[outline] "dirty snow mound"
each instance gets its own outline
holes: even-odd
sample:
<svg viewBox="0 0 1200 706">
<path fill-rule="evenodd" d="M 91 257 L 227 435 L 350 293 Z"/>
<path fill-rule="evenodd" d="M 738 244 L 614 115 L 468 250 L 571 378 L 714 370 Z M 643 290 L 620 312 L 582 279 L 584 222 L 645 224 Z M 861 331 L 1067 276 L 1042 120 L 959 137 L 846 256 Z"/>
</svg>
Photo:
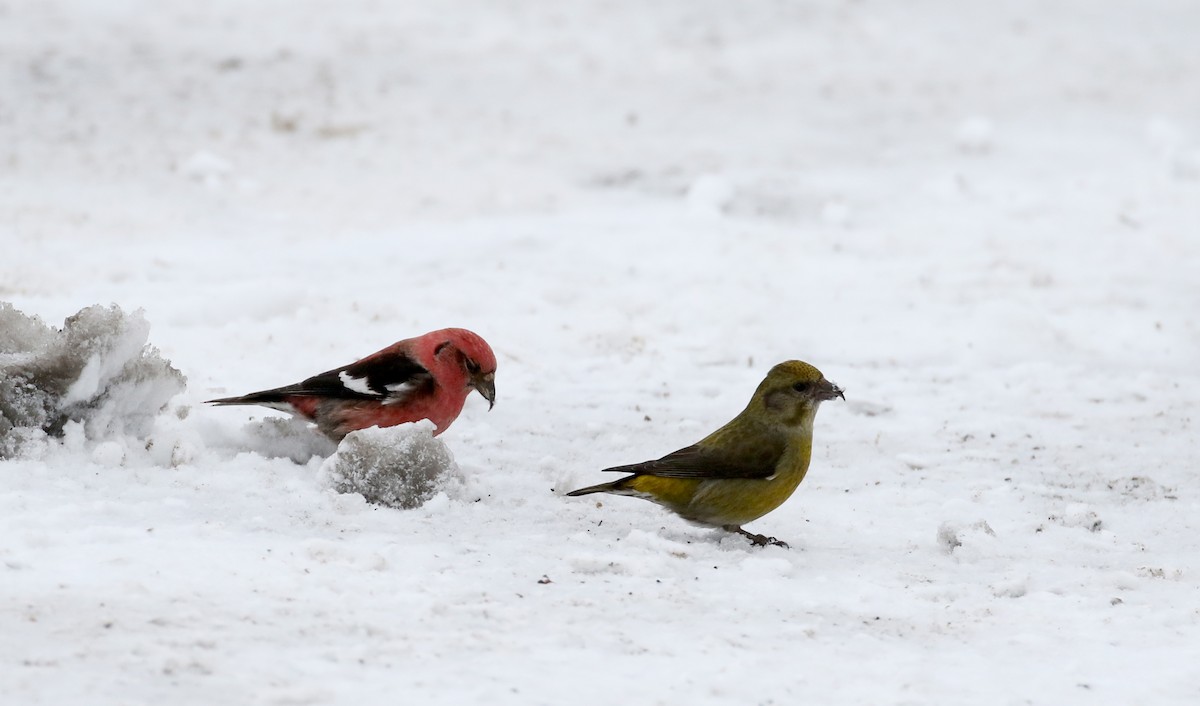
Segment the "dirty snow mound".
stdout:
<svg viewBox="0 0 1200 706">
<path fill-rule="evenodd" d="M 26 316 L 8 303 L 0 302 L 0 458 L 14 455 L 23 440 L 44 434 L 60 436 L 67 421 L 82 422 L 88 439 L 100 439 L 127 433 L 143 439 L 150 431 L 154 418 L 173 395 L 183 391 L 186 377 L 147 343 L 149 325 L 140 310 L 126 315 L 118 306 L 93 305 L 66 319 L 62 329 L 51 328 L 35 317 Z"/>
<path fill-rule="evenodd" d="M 325 484 L 340 493 L 360 493 L 369 502 L 402 509 L 419 507 L 459 477 L 457 466 L 447 446 L 433 436 L 434 426 L 428 420 L 385 428 L 373 427 L 352 432 L 342 440 L 336 453 L 321 466 L 321 476 Z"/>
</svg>

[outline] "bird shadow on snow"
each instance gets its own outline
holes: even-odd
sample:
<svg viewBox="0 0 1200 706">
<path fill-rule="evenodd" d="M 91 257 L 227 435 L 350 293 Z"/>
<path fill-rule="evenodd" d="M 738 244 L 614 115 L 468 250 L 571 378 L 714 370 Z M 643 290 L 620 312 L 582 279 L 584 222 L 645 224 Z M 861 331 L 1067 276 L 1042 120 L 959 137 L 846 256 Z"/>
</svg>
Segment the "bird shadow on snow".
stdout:
<svg viewBox="0 0 1200 706">
<path fill-rule="evenodd" d="M 784 547 L 756 547 L 743 537 L 724 530 L 689 523 L 682 518 L 664 517 L 664 523 L 653 531 L 641 525 L 630 524 L 627 529 L 615 530 L 621 538 L 620 543 L 626 547 L 637 547 L 651 550 L 655 553 L 685 558 L 695 552 L 715 549 L 721 552 L 734 552 L 742 554 L 752 550 L 756 554 L 760 552 L 788 552 Z M 806 544 L 798 537 L 788 536 L 786 540 L 792 551 L 803 551 Z"/>
<path fill-rule="evenodd" d="M 323 459 L 332 456 L 338 447 L 335 442 L 317 432 L 311 424 L 299 419 L 287 417 L 270 417 L 257 420 L 253 420 L 234 427 L 208 420 L 200 421 L 190 426 L 194 433 L 187 436 L 205 450 L 224 456 L 232 456 L 242 453 L 252 453 L 269 459 L 286 458 L 298 464 L 305 464 L 314 458 Z M 187 444 L 188 440 L 180 438 L 175 444 Z"/>
</svg>

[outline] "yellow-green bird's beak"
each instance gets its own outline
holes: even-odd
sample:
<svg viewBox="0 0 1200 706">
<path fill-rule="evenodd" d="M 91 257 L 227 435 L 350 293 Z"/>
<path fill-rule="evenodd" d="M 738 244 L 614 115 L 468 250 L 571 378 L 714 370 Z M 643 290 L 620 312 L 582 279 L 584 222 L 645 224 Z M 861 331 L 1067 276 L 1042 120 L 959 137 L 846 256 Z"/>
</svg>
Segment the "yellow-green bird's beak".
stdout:
<svg viewBox="0 0 1200 706">
<path fill-rule="evenodd" d="M 469 385 L 481 394 L 489 403 L 489 412 L 494 406 L 496 392 L 494 378 L 494 373 L 472 375 Z"/>
<path fill-rule="evenodd" d="M 817 394 L 817 398 L 822 401 L 827 401 L 839 397 L 845 401 L 844 390 L 835 384 L 823 378 L 818 385 Z"/>
</svg>

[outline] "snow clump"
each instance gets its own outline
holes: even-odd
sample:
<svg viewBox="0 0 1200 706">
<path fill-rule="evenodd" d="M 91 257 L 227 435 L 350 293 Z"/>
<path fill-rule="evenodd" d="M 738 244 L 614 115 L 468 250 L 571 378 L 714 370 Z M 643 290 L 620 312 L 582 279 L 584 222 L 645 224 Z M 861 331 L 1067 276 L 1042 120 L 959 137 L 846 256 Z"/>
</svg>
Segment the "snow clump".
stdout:
<svg viewBox="0 0 1200 706">
<path fill-rule="evenodd" d="M 419 507 L 460 477 L 458 468 L 447 446 L 433 436 L 435 427 L 430 421 L 423 421 L 384 428 L 372 427 L 351 432 L 340 443 L 336 452 L 322 464 L 320 475 L 325 485 L 340 493 L 359 493 L 369 502 L 395 508 L 408 509 Z"/>
<path fill-rule="evenodd" d="M 118 306 L 92 305 L 67 318 L 62 329 L 51 328 L 35 317 L 27 316 L 8 303 L 0 301 L 0 458 L 15 456 L 24 441 L 46 435 L 61 436 L 67 422 L 82 423 L 87 439 L 100 440 L 123 434 L 144 438 L 149 434 L 155 417 L 172 397 L 184 389 L 186 377 L 147 342 L 150 327 L 141 310 L 126 315 Z"/>
</svg>

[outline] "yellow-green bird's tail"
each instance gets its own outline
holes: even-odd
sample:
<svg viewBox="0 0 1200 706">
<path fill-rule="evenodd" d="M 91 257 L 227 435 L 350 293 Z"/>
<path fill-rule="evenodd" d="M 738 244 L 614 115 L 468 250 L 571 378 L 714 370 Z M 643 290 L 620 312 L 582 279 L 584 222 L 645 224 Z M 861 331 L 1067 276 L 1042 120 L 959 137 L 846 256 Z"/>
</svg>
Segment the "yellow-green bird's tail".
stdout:
<svg viewBox="0 0 1200 706">
<path fill-rule="evenodd" d="M 627 494 L 629 492 L 620 486 L 626 479 L 624 478 L 613 482 L 605 483 L 582 488 L 566 493 L 566 496 L 579 496 L 597 493 L 604 493 Z"/>
</svg>

